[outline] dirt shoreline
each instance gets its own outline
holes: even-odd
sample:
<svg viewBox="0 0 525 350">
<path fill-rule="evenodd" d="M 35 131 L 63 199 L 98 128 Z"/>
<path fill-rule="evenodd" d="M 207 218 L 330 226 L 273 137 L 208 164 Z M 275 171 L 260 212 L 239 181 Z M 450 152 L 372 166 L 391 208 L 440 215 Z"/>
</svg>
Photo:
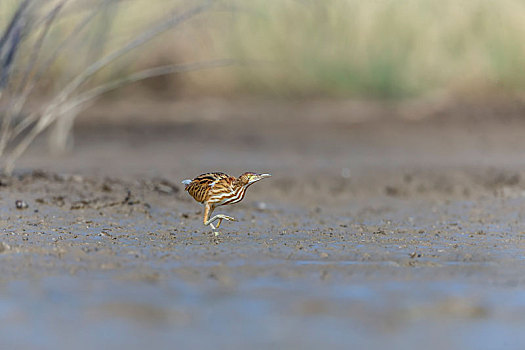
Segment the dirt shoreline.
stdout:
<svg viewBox="0 0 525 350">
<path fill-rule="evenodd" d="M 180 120 L 160 122 L 143 114 L 140 124 L 124 123 L 126 109 L 105 124 L 98 117 L 110 109 L 92 111 L 94 118 L 79 121 L 73 153 L 60 157 L 46 155 L 43 139 L 21 160 L 15 176 L 0 178 L 1 209 L 0 319 L 4 325 L 0 345 L 11 348 L 90 348 L 103 345 L 107 348 L 167 348 L 176 343 L 183 347 L 258 348 L 383 348 L 413 347 L 423 342 L 427 348 L 521 348 L 525 343 L 522 330 L 525 323 L 525 280 L 524 276 L 525 216 L 525 122 L 516 117 L 472 121 L 451 115 L 414 122 L 395 118 L 366 121 L 365 111 L 350 121 L 330 119 L 325 123 L 300 119 L 301 109 L 291 115 L 258 106 L 246 120 L 231 114 L 235 106 L 220 103 L 213 119 L 206 115 L 213 108 L 176 108 L 170 104 L 158 106 L 152 114 L 186 113 Z M 237 174 L 247 170 L 272 172 L 273 178 L 252 187 L 242 203 L 219 210 L 240 220 L 224 224 L 217 239 L 201 225 L 201 208 L 183 191 L 179 181 L 212 169 Z M 17 210 L 15 200 L 23 200 L 29 207 Z"/>
</svg>

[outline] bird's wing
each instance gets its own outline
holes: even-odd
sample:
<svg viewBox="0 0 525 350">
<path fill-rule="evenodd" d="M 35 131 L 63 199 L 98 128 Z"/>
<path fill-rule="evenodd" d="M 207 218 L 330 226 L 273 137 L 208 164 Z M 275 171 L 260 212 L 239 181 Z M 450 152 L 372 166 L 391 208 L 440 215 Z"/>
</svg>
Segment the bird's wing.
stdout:
<svg viewBox="0 0 525 350">
<path fill-rule="evenodd" d="M 193 182 L 197 182 L 199 185 L 204 186 L 213 187 L 215 184 L 223 179 L 228 178 L 229 176 L 223 173 L 216 172 L 214 173 L 210 173 L 202 174 L 197 177 L 193 180 Z"/>
<path fill-rule="evenodd" d="M 221 181 L 229 178 L 229 176 L 223 173 L 216 172 L 214 173 L 208 173 L 202 174 L 193 179 L 191 183 L 187 186 L 187 190 L 193 198 L 200 202 L 207 200 L 209 190 L 218 183 L 224 181 Z"/>
</svg>

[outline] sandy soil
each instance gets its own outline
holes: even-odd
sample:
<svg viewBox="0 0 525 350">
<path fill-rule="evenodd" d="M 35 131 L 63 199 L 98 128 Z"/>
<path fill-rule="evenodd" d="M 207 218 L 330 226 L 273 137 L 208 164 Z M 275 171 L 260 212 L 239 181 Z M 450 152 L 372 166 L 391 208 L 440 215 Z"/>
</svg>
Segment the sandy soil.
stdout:
<svg viewBox="0 0 525 350">
<path fill-rule="evenodd" d="M 285 348 L 289 349 L 412 348 L 423 345 L 428 349 L 519 349 L 525 347 L 525 221 L 525 132 L 524 107 L 509 104 L 436 106 L 421 110 L 419 105 L 401 107 L 353 102 L 309 102 L 200 100 L 171 103 L 140 102 L 103 105 L 91 110 L 78 122 L 74 150 L 67 156 L 48 156 L 43 139 L 20 161 L 16 175 L 0 178 L 0 292 L 1 348 L 21 349 L 74 348 L 199 348 L 246 349 Z M 181 188 L 179 181 L 214 169 L 237 175 L 247 170 L 273 173 L 273 177 L 251 187 L 243 202 L 216 211 L 236 217 L 240 222 L 224 222 L 218 238 L 201 225 L 202 210 Z"/>
</svg>

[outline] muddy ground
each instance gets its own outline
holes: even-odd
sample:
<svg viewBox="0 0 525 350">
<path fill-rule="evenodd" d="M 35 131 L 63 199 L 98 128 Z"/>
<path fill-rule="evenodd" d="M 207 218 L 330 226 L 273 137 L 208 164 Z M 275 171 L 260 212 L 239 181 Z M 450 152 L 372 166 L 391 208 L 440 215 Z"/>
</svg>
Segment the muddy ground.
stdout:
<svg viewBox="0 0 525 350">
<path fill-rule="evenodd" d="M 324 101 L 311 102 L 198 100 L 194 101 L 105 103 L 86 112 L 77 125 L 74 150 L 65 156 L 49 156 L 42 138 L 20 161 L 15 175 L 0 178 L 0 321 L 1 349 L 100 348 L 138 349 L 147 348 L 294 349 L 347 348 L 518 349 L 525 347 L 525 108 L 520 103 L 404 105 Z M 237 175 L 247 170 L 273 173 L 273 177 L 251 187 L 242 203 L 217 210 L 240 220 L 224 223 L 217 238 L 201 224 L 203 210 L 183 191 L 179 181 L 213 169 Z"/>
</svg>

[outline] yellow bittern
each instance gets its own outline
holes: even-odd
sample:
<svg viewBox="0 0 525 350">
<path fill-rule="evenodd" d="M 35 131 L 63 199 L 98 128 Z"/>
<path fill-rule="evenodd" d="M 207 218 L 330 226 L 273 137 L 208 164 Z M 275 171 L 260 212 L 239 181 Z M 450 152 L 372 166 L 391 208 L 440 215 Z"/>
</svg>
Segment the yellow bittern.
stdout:
<svg viewBox="0 0 525 350">
<path fill-rule="evenodd" d="M 221 214 L 216 215 L 210 218 L 215 208 L 222 205 L 232 204 L 240 202 L 245 196 L 246 189 L 254 183 L 272 175 L 268 174 L 258 174 L 251 172 L 246 172 L 237 178 L 220 172 L 200 174 L 194 179 L 181 181 L 185 186 L 185 190 L 198 202 L 204 204 L 204 212 L 203 225 L 210 225 L 213 230 L 220 227 L 222 220 L 237 221 L 232 217 Z M 212 225 L 214 221 L 218 221 L 216 226 Z"/>
</svg>

